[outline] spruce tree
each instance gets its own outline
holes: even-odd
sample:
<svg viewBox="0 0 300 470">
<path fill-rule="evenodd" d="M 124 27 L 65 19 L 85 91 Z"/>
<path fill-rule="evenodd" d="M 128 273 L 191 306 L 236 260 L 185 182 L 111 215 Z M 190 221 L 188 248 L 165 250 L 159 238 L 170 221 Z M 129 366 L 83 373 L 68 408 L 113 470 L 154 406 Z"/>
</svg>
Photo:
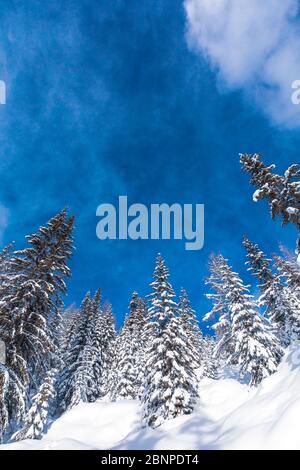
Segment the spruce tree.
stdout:
<svg viewBox="0 0 300 470">
<path fill-rule="evenodd" d="M 56 397 L 55 384 L 57 376 L 57 369 L 50 369 L 47 374 L 44 380 L 40 386 L 37 394 L 33 397 L 30 409 L 27 414 L 24 427 L 12 436 L 12 440 L 19 441 L 26 439 L 41 439 L 48 423 L 55 397 Z"/>
<path fill-rule="evenodd" d="M 243 244 L 247 252 L 247 260 L 246 265 L 248 266 L 248 270 L 258 279 L 259 283 L 258 287 L 263 294 L 266 290 L 272 285 L 274 279 L 274 275 L 271 266 L 271 260 L 267 258 L 263 252 L 258 245 L 253 243 L 246 237 L 243 238 Z"/>
<path fill-rule="evenodd" d="M 8 397 L 9 375 L 7 370 L 3 364 L 0 364 L 0 443 L 3 443 L 3 438 L 8 427 L 9 423 L 9 416 L 7 403 Z"/>
<path fill-rule="evenodd" d="M 111 303 L 106 302 L 103 307 L 102 320 L 103 327 L 102 336 L 102 348 L 101 352 L 102 356 L 102 371 L 100 387 L 100 396 L 103 397 L 111 393 L 115 385 L 114 376 L 114 365 L 116 346 L 116 335 L 115 318 L 113 312 Z"/>
<path fill-rule="evenodd" d="M 63 411 L 70 409 L 81 401 L 88 402 L 90 393 L 95 391 L 95 380 L 93 366 L 94 363 L 93 350 L 91 339 L 91 332 L 93 325 L 93 312 L 91 294 L 87 293 L 82 303 L 80 310 L 80 318 L 77 330 L 65 354 L 64 361 L 64 367 L 60 375 L 59 388 L 59 402 L 60 410 Z"/>
<path fill-rule="evenodd" d="M 225 281 L 230 274 L 230 269 L 226 259 L 220 254 L 218 255 L 211 255 L 209 265 L 210 275 L 206 281 L 206 282 L 214 293 L 206 294 L 206 297 L 213 302 L 213 307 L 204 317 L 204 321 L 214 320 L 214 324 L 212 326 L 216 336 L 216 343 L 215 354 L 219 359 L 223 359 L 226 361 L 232 356 L 233 348 L 231 333 L 231 318 L 227 295 L 228 287 Z"/>
<path fill-rule="evenodd" d="M 71 274 L 66 264 L 72 253 L 72 238 L 73 218 L 67 216 L 66 211 L 62 211 L 48 222 L 47 227 L 40 227 L 37 233 L 26 238 L 30 247 L 11 254 L 6 260 L 6 274 L 2 279 L 0 287 L 0 337 L 6 343 L 6 366 L 9 376 L 9 381 L 7 389 L 8 396 L 7 401 L 8 405 L 10 422 L 17 425 L 22 422 L 29 404 L 29 399 L 32 392 L 36 391 L 45 374 L 51 365 L 51 361 L 55 352 L 55 348 L 49 327 L 51 320 L 62 304 L 61 295 L 66 292 L 66 286 L 64 278 Z"/>
<path fill-rule="evenodd" d="M 93 372 L 94 376 L 94 384 L 90 392 L 89 401 L 94 401 L 100 397 L 102 393 L 102 384 L 103 376 L 103 332 L 104 328 L 102 311 L 101 302 L 101 291 L 102 290 L 98 289 L 91 303 L 92 315 L 93 318 L 90 332 L 91 342 L 90 360 L 92 361 Z"/>
<path fill-rule="evenodd" d="M 187 346 L 188 338 L 178 314 L 177 305 L 174 300 L 175 294 L 169 280 L 168 270 L 162 257 L 158 254 L 154 275 L 154 280 L 151 285 L 153 291 L 151 295 L 152 303 L 150 310 L 153 333 L 153 338 L 146 351 L 146 366 L 145 389 L 143 399 L 143 419 L 150 427 L 156 427 L 166 420 L 180 415 L 192 413 L 197 395 L 195 376 L 192 367 L 192 358 Z"/>
<path fill-rule="evenodd" d="M 247 251 L 247 260 L 248 269 L 259 280 L 259 287 L 261 294 L 258 300 L 258 306 L 266 308 L 265 313 L 270 319 L 283 346 L 287 346 L 290 340 L 289 321 L 288 321 L 290 309 L 289 293 L 281 281 L 281 277 L 272 271 L 271 266 L 271 260 L 267 258 L 258 245 L 253 243 L 245 237 L 243 243 Z"/>
<path fill-rule="evenodd" d="M 253 195 L 253 199 L 255 202 L 259 200 L 266 199 L 269 205 L 272 219 L 278 216 L 281 220 L 283 225 L 290 223 L 296 226 L 298 233 L 296 245 L 297 262 L 300 266 L 300 177 L 300 169 L 298 164 L 293 164 L 281 175 L 274 173 L 275 165 L 266 166 L 262 160 L 259 154 L 250 155 L 248 154 L 241 154 L 240 159 L 243 169 L 251 175 L 251 183 L 258 188 Z"/>
<path fill-rule="evenodd" d="M 250 386 L 256 386 L 261 382 L 262 378 L 275 372 L 282 356 L 283 352 L 275 335 L 272 333 L 270 325 L 267 320 L 261 317 L 253 297 L 237 273 L 230 268 L 224 258 L 220 257 L 220 273 L 219 277 L 222 282 L 222 291 L 219 291 L 217 298 L 216 310 L 220 312 L 226 306 L 230 323 L 227 334 L 228 336 L 228 343 L 231 344 L 231 350 L 227 358 L 227 363 L 238 365 L 241 375 L 250 374 Z"/>
<path fill-rule="evenodd" d="M 219 364 L 218 360 L 215 355 L 216 342 L 213 336 L 207 336 L 203 338 L 202 368 L 202 377 L 205 377 L 216 380 L 218 377 L 219 368 Z"/>
<path fill-rule="evenodd" d="M 200 367 L 202 359 L 203 353 L 203 336 L 197 319 L 196 314 L 192 307 L 186 291 L 185 289 L 181 288 L 179 300 L 178 307 L 179 316 L 183 324 L 183 328 L 185 329 L 188 340 L 188 347 L 194 360 L 194 368 Z"/>
<path fill-rule="evenodd" d="M 116 360 L 117 378 L 114 393 L 114 399 L 137 399 L 140 393 L 141 383 L 141 368 L 142 351 L 141 336 L 144 320 L 142 316 L 143 314 L 138 293 L 133 292 L 129 307 L 129 312 L 125 320 L 125 322 L 116 343 Z"/>
<path fill-rule="evenodd" d="M 284 314 L 285 326 L 285 330 L 289 340 L 300 339 L 300 268 L 295 259 L 286 259 L 275 255 L 274 258 L 276 266 L 279 272 L 279 278 L 284 280 L 285 284 L 283 287 L 281 284 L 281 309 L 286 304 L 285 316 Z"/>
<path fill-rule="evenodd" d="M 300 183 L 299 179 L 300 173 L 299 165 L 293 164 L 285 171 L 284 175 L 280 175 L 273 172 L 275 165 L 266 166 L 262 160 L 260 155 L 256 154 L 252 155 L 244 154 L 240 154 L 240 160 L 244 170 L 248 172 L 251 176 L 251 184 L 258 187 L 253 196 L 254 202 L 265 198 L 269 204 L 271 215 L 273 219 L 278 215 L 281 219 L 283 224 L 291 223 L 295 225 L 299 231 L 300 228 Z"/>
</svg>

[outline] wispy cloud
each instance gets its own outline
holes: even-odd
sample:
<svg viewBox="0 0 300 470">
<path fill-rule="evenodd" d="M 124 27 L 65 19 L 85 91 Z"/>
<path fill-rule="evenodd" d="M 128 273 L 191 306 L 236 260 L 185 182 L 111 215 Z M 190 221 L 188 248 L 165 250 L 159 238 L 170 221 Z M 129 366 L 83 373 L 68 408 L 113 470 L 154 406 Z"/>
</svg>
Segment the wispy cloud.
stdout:
<svg viewBox="0 0 300 470">
<path fill-rule="evenodd" d="M 297 0 L 185 0 L 185 6 L 188 24 L 188 31 L 187 35 L 189 46 L 203 54 L 208 58 L 213 68 L 217 71 L 220 85 L 227 90 L 243 90 L 248 98 L 252 99 L 271 119 L 273 123 L 291 128 L 300 126 L 300 106 L 294 105 L 291 101 L 292 90 L 291 83 L 295 80 L 300 79 L 300 29 L 299 4 Z"/>
</svg>

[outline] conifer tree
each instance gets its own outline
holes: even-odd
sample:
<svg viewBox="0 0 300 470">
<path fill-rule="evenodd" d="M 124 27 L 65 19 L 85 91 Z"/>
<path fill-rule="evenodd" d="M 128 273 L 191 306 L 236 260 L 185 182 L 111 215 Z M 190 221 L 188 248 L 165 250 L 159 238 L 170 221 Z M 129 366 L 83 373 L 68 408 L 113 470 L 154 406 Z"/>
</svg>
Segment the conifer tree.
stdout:
<svg viewBox="0 0 300 470">
<path fill-rule="evenodd" d="M 253 199 L 255 202 L 259 200 L 266 199 L 269 205 L 272 219 L 277 216 L 282 220 L 282 224 L 291 223 L 297 227 L 298 235 L 296 246 L 297 261 L 300 265 L 300 177 L 300 169 L 298 164 L 293 164 L 281 175 L 274 173 L 275 165 L 266 166 L 262 160 L 259 154 L 250 155 L 248 154 L 241 154 L 240 159 L 243 169 L 251 175 L 251 183 L 258 188 L 253 195 Z"/>
<path fill-rule="evenodd" d="M 193 366 L 196 368 L 200 367 L 203 354 L 203 336 L 197 319 L 196 314 L 192 307 L 186 291 L 183 287 L 180 292 L 178 307 L 178 311 L 186 333 L 188 340 L 188 347 L 192 356 L 193 356 L 194 362 Z"/>
<path fill-rule="evenodd" d="M 26 238 L 30 247 L 12 254 L 7 259 L 6 275 L 2 279 L 0 287 L 0 337 L 6 343 L 6 367 L 9 377 L 9 381 L 7 389 L 10 421 L 15 423 L 22 422 L 28 405 L 28 397 L 38 386 L 50 365 L 51 359 L 55 349 L 49 328 L 50 320 L 62 304 L 61 297 L 66 291 L 64 278 L 70 274 L 67 262 L 72 252 L 72 238 L 73 218 L 67 216 L 66 211 L 62 211 L 48 222 L 47 227 L 40 227 L 37 233 Z"/>
<path fill-rule="evenodd" d="M 300 172 L 299 165 L 293 164 L 285 171 L 284 175 L 280 175 L 273 172 L 275 165 L 266 166 L 261 160 L 261 156 L 257 154 L 252 155 L 244 154 L 240 154 L 240 160 L 244 170 L 248 172 L 251 176 L 251 184 L 258 187 L 253 196 L 254 201 L 265 199 L 268 201 L 272 218 L 274 218 L 278 215 L 281 219 L 283 224 L 292 223 L 296 226 L 299 231 L 300 228 L 300 180 L 299 182 Z"/>
<path fill-rule="evenodd" d="M 40 386 L 37 394 L 33 397 L 31 406 L 27 414 L 24 427 L 12 436 L 12 440 L 19 441 L 26 439 L 40 439 L 42 438 L 51 413 L 51 406 L 52 406 L 56 395 L 55 386 L 57 371 L 56 369 L 50 369 L 41 385 Z"/>
<path fill-rule="evenodd" d="M 216 343 L 214 337 L 210 336 L 203 337 L 203 342 L 202 365 L 202 377 L 210 378 L 215 380 L 218 378 L 219 364 L 218 360 L 215 355 Z"/>
<path fill-rule="evenodd" d="M 233 348 L 231 333 L 231 319 L 230 310 L 228 305 L 227 294 L 228 287 L 225 282 L 225 280 L 230 274 L 230 269 L 226 259 L 220 254 L 218 255 L 211 255 L 209 265 L 210 275 L 206 282 L 214 293 L 205 294 L 207 295 L 205 296 L 213 302 L 213 308 L 204 317 L 204 321 L 208 321 L 214 319 L 215 322 L 212 326 L 216 336 L 216 342 L 215 355 L 220 359 L 228 360 L 232 356 Z"/>
<path fill-rule="evenodd" d="M 135 399 L 139 396 L 141 384 L 141 369 L 140 371 L 142 354 L 141 334 L 144 320 L 142 314 L 140 300 L 138 294 L 133 292 L 129 307 L 129 313 L 125 320 L 125 324 L 121 331 L 116 344 L 116 358 L 117 378 L 114 393 L 114 399 Z"/>
<path fill-rule="evenodd" d="M 270 266 L 271 260 L 267 259 L 265 255 L 258 245 L 253 243 L 246 237 L 243 238 L 243 244 L 247 252 L 247 260 L 246 265 L 248 266 L 248 270 L 252 272 L 255 277 L 260 281 L 258 287 L 263 294 L 272 284 L 274 280 L 274 275 L 272 270 Z"/>
<path fill-rule="evenodd" d="M 247 251 L 247 260 L 248 270 L 253 273 L 259 282 L 258 286 L 261 292 L 261 294 L 258 300 L 258 306 L 267 308 L 265 314 L 270 318 L 271 322 L 277 330 L 277 334 L 280 338 L 283 346 L 288 346 L 290 337 L 288 322 L 290 307 L 289 296 L 287 291 L 284 287 L 279 276 L 271 270 L 271 260 L 268 259 L 258 245 L 253 243 L 245 237 L 243 243 Z"/>
<path fill-rule="evenodd" d="M 115 385 L 114 375 L 115 375 L 114 365 L 116 346 L 116 335 L 115 318 L 113 314 L 112 306 L 110 303 L 106 302 L 103 307 L 102 322 L 103 326 L 102 339 L 102 348 L 101 352 L 102 356 L 102 371 L 100 387 L 100 396 L 102 397 L 110 393 Z"/>
<path fill-rule="evenodd" d="M 232 271 L 225 259 L 219 256 L 219 264 L 221 272 L 219 277 L 222 282 L 222 291 L 219 290 L 217 298 L 216 311 L 222 311 L 225 306 L 228 311 L 230 322 L 228 330 L 228 341 L 231 345 L 231 351 L 227 358 L 227 363 L 232 364 L 237 364 L 242 376 L 250 373 L 250 385 L 256 386 L 261 382 L 262 378 L 275 372 L 282 356 L 283 352 L 276 337 L 272 332 L 269 324 L 266 320 L 262 318 L 257 309 L 253 296 L 250 295 L 248 289 L 243 283 L 238 274 Z"/>
<path fill-rule="evenodd" d="M 77 331 L 78 326 L 80 317 L 80 312 L 78 308 L 73 304 L 63 311 L 62 320 L 62 328 L 61 349 L 63 356 L 67 350 Z"/>
<path fill-rule="evenodd" d="M 171 285 L 168 280 L 169 276 L 168 270 L 162 257 L 158 254 L 154 275 L 154 280 L 151 285 L 153 291 L 151 295 L 152 305 L 150 311 L 153 328 L 153 338 L 146 352 L 146 366 L 145 389 L 143 400 L 143 419 L 150 427 L 157 427 L 164 421 L 180 415 L 191 413 L 194 407 L 197 394 L 196 387 L 196 381 L 191 364 L 192 360 L 187 345 L 188 341 L 187 336 L 177 312 L 177 306 L 174 300 L 175 294 Z"/>
<path fill-rule="evenodd" d="M 3 438 L 8 427 L 9 423 L 9 417 L 7 404 L 8 394 L 9 377 L 8 372 L 4 365 L 0 363 L 0 443 L 3 443 Z"/>
<path fill-rule="evenodd" d="M 91 340 L 90 360 L 92 363 L 94 378 L 94 384 L 90 392 L 89 401 L 94 401 L 99 398 L 101 394 L 103 367 L 103 329 L 104 329 L 102 312 L 101 305 L 101 291 L 102 290 L 98 289 L 91 303 L 92 315 L 92 323 L 90 332 Z"/>
<path fill-rule="evenodd" d="M 95 380 L 93 368 L 94 360 L 91 339 L 91 331 L 93 324 L 93 311 L 90 293 L 87 293 L 82 303 L 80 310 L 80 318 L 77 330 L 65 354 L 64 361 L 64 368 L 60 375 L 59 394 L 59 403 L 61 411 L 70 409 L 81 401 L 85 402 L 89 402 L 89 393 L 94 392 L 95 384 Z"/>
<path fill-rule="evenodd" d="M 285 285 L 281 287 L 281 310 L 286 304 L 285 316 L 284 314 L 285 326 L 285 330 L 289 340 L 300 339 L 300 268 L 296 261 L 292 259 L 286 259 L 275 255 L 274 257 L 275 263 L 279 272 L 279 278 L 285 280 Z"/>
</svg>

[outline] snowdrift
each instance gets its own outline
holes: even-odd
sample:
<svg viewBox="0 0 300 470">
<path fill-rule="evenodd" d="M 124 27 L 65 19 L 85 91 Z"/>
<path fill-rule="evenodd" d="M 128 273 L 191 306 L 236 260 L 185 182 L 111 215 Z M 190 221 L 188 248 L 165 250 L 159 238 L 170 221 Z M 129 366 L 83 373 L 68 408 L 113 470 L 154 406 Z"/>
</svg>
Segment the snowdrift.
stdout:
<svg viewBox="0 0 300 470">
<path fill-rule="evenodd" d="M 0 446 L 0 450 L 11 449 L 153 449 L 300 449 L 300 348 L 299 344 L 289 349 L 277 373 L 263 381 L 259 388 L 253 390 L 231 378 L 226 378 L 216 381 L 205 379 L 200 384 L 200 398 L 197 411 L 191 415 L 178 418 L 167 422 L 155 430 L 143 427 L 140 422 L 139 403 L 132 401 L 125 401 L 113 403 L 100 402 L 80 405 L 65 414 L 52 424 L 47 434 L 41 441 L 29 440 Z"/>
</svg>

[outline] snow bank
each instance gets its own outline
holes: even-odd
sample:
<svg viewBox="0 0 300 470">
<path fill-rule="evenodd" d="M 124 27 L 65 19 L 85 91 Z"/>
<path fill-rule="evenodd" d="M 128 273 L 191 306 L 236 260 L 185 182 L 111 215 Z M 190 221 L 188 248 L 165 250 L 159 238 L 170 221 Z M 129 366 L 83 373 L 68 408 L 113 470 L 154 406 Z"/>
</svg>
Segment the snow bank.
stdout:
<svg viewBox="0 0 300 470">
<path fill-rule="evenodd" d="M 125 401 L 114 403 L 103 403 L 81 404 L 54 422 L 46 436 L 40 441 L 29 440 L 0 446 L 0 450 L 11 449 L 300 449 L 300 345 L 290 348 L 276 374 L 264 380 L 260 387 L 254 390 L 230 378 L 215 381 L 206 379 L 200 385 L 200 398 L 197 412 L 165 423 L 155 430 L 145 428 L 140 424 L 139 407 L 138 403 L 133 401 Z"/>
</svg>

